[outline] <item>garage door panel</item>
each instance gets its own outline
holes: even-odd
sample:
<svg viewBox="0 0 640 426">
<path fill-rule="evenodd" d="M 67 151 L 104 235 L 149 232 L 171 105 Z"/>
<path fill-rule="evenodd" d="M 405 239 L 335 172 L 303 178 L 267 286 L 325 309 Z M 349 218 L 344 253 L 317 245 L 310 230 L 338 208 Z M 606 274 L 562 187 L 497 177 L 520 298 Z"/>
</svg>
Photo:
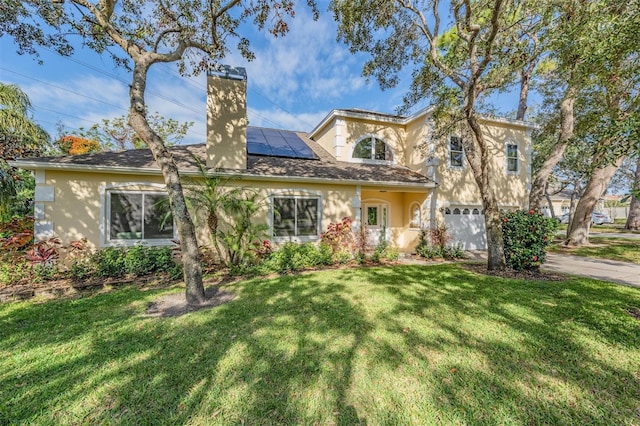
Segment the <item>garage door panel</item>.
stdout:
<svg viewBox="0 0 640 426">
<path fill-rule="evenodd" d="M 457 215 L 449 214 L 445 216 L 445 223 L 452 238 L 452 242 L 461 244 L 464 250 L 475 250 L 486 249 L 487 245 L 486 236 L 485 218 L 484 215 L 465 215 L 461 214 Z"/>
</svg>

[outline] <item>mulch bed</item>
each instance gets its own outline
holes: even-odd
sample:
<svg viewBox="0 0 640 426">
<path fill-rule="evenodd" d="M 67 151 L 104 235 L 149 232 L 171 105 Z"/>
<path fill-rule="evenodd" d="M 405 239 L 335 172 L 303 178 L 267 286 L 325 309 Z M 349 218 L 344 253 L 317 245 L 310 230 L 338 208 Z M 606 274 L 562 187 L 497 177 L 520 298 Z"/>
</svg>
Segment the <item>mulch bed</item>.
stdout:
<svg viewBox="0 0 640 426">
<path fill-rule="evenodd" d="M 231 301 L 236 298 L 234 294 L 220 290 L 218 287 L 212 286 L 205 289 L 205 294 L 206 300 L 203 304 L 193 305 L 187 304 L 184 292 L 171 294 L 161 297 L 155 302 L 149 305 L 145 312 L 145 316 L 152 317 L 177 317 L 192 312 L 215 307 Z"/>
<path fill-rule="evenodd" d="M 544 281 L 563 281 L 567 278 L 556 274 L 555 274 L 538 271 L 517 271 L 509 269 L 503 270 L 488 270 L 486 264 L 470 263 L 460 263 L 461 267 L 479 274 L 509 279 L 535 280 Z"/>
<path fill-rule="evenodd" d="M 34 282 L 16 285 L 8 286 L 0 288 L 0 303 L 13 301 L 26 300 L 37 297 L 44 299 L 53 299 L 62 297 L 77 298 L 96 293 L 108 291 L 114 288 L 134 284 L 139 287 L 145 289 L 168 288 L 181 280 L 170 280 L 165 274 L 155 274 L 155 275 L 144 277 L 129 277 L 102 279 L 98 278 L 93 278 L 83 281 L 76 281 L 69 279 L 53 280 L 40 283 Z"/>
</svg>

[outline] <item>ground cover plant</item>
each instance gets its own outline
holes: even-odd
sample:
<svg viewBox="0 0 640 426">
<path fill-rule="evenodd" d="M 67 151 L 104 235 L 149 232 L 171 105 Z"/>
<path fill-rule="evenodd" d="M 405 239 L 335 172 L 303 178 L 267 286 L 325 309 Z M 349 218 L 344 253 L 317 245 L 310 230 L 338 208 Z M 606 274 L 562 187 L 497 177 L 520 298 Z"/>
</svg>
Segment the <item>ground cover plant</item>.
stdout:
<svg viewBox="0 0 640 426">
<path fill-rule="evenodd" d="M 530 281 L 505 279 L 477 274 L 451 264 L 432 266 L 404 266 L 333 270 L 224 284 L 221 290 L 235 294 L 233 302 L 173 318 L 152 318 L 145 315 L 147 306 L 166 294 L 184 291 L 178 288 L 143 291 L 134 287 L 82 299 L 0 304 L 0 424 L 503 424 L 637 424 L 639 419 L 640 359 L 640 290 L 576 277 L 565 281 Z"/>
<path fill-rule="evenodd" d="M 619 261 L 635 263 L 640 265 L 640 239 L 634 239 L 615 238 L 599 237 L 590 237 L 590 245 L 577 247 L 567 246 L 558 241 L 556 244 L 550 247 L 550 251 L 567 254 Z"/>
</svg>

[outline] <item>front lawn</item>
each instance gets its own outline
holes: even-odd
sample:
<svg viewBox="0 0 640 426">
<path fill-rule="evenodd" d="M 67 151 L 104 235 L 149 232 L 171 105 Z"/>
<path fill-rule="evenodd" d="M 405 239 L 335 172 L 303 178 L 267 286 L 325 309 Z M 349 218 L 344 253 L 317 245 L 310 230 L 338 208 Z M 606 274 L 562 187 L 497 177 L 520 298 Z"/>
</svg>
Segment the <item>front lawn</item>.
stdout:
<svg viewBox="0 0 640 426">
<path fill-rule="evenodd" d="M 559 241 L 549 248 L 550 251 L 558 253 L 570 254 L 580 256 L 605 259 L 640 264 L 640 240 L 636 239 L 611 238 L 603 237 L 589 237 L 590 245 L 577 247 L 565 246 Z"/>
<path fill-rule="evenodd" d="M 182 289 L 142 291 L 133 287 L 82 299 L 0 304 L 0 424 L 467 424 L 636 424 L 640 423 L 640 322 L 640 290 L 577 277 L 566 281 L 520 281 L 481 276 L 454 265 L 437 265 L 335 270 L 269 279 L 260 278 L 225 286 L 224 290 L 237 294 L 236 299 L 224 305 L 179 317 L 159 319 L 144 316 L 145 308 L 161 295 Z"/>
</svg>

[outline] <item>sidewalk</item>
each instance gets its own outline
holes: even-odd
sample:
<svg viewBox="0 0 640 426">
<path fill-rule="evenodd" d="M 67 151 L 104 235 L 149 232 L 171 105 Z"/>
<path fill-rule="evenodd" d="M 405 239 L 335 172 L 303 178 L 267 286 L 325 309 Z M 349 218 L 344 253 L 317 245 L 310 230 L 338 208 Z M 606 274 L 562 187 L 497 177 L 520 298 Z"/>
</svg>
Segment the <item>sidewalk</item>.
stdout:
<svg viewBox="0 0 640 426">
<path fill-rule="evenodd" d="M 582 276 L 606 281 L 618 283 L 640 288 L 640 265 L 603 259 L 599 259 L 553 253 L 547 253 L 547 263 L 542 265 L 541 269 L 545 271 Z M 479 261 L 486 261 L 486 251 L 472 251 L 468 252 L 470 260 Z"/>
</svg>

